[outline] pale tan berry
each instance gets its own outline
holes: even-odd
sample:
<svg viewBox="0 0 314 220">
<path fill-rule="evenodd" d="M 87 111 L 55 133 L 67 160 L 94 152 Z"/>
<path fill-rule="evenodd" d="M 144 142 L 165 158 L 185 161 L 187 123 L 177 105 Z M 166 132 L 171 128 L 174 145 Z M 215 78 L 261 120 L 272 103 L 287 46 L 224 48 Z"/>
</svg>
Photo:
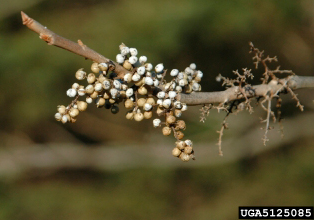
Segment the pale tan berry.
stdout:
<svg viewBox="0 0 314 220">
<path fill-rule="evenodd" d="M 186 125 L 184 121 L 182 120 L 178 120 L 176 123 L 175 129 L 178 130 L 185 130 L 186 129 Z"/>
<path fill-rule="evenodd" d="M 96 99 L 97 98 L 99 93 L 96 91 L 95 91 L 91 94 L 90 95 L 90 96 L 92 99 Z"/>
<path fill-rule="evenodd" d="M 144 118 L 147 119 L 148 119 L 152 118 L 153 112 L 151 111 L 145 111 L 144 114 Z"/>
<path fill-rule="evenodd" d="M 143 78 L 133 84 L 137 85 L 135 86 L 141 86 L 145 83 L 145 79 Z"/>
<path fill-rule="evenodd" d="M 110 98 L 110 96 L 108 92 L 106 92 L 103 94 L 103 98 L 108 99 Z"/>
<path fill-rule="evenodd" d="M 99 67 L 101 71 L 107 71 L 108 69 L 108 65 L 105 63 L 101 63 L 97 66 Z"/>
<path fill-rule="evenodd" d="M 132 111 L 130 111 L 126 113 L 126 119 L 132 120 L 134 117 L 134 112 Z"/>
<path fill-rule="evenodd" d="M 147 90 L 145 86 L 141 86 L 138 90 L 138 93 L 142 95 L 146 95 L 147 94 Z"/>
<path fill-rule="evenodd" d="M 71 108 L 69 111 L 69 114 L 72 118 L 78 116 L 79 114 L 79 110 L 75 108 Z"/>
<path fill-rule="evenodd" d="M 137 112 L 134 116 L 134 120 L 137 121 L 142 121 L 144 119 L 144 115 L 140 112 Z"/>
<path fill-rule="evenodd" d="M 128 70 L 132 70 L 133 68 L 132 64 L 127 60 L 125 60 L 123 64 L 123 67 Z"/>
<path fill-rule="evenodd" d="M 176 132 L 176 136 L 179 140 L 183 139 L 184 135 L 184 133 L 180 131 L 178 131 Z"/>
<path fill-rule="evenodd" d="M 190 160 L 190 156 L 189 155 L 185 153 L 181 153 L 179 157 L 182 161 L 186 162 Z"/>
<path fill-rule="evenodd" d="M 82 101 L 77 101 L 77 106 L 79 111 L 85 111 L 87 108 L 88 104 L 86 102 Z"/>
<path fill-rule="evenodd" d="M 159 107 L 158 107 L 156 111 L 157 115 L 160 116 L 164 115 L 165 113 L 164 109 L 163 109 Z"/>
<path fill-rule="evenodd" d="M 162 131 L 163 135 L 168 136 L 171 134 L 171 128 L 167 126 L 165 127 L 163 127 Z"/>
<path fill-rule="evenodd" d="M 99 73 L 100 70 L 99 65 L 98 63 L 93 63 L 91 66 L 91 70 L 95 73 Z"/>
<path fill-rule="evenodd" d="M 86 85 L 85 92 L 88 94 L 92 94 L 94 92 L 94 88 L 93 85 L 88 85 L 87 87 Z"/>
<path fill-rule="evenodd" d="M 173 156 L 178 157 L 180 157 L 178 156 L 182 153 L 181 152 L 176 146 L 174 149 L 173 147 L 172 154 Z"/>
<path fill-rule="evenodd" d="M 116 100 L 111 98 L 109 100 L 110 105 L 111 104 L 117 103 L 116 102 Z"/>
<path fill-rule="evenodd" d="M 130 109 L 134 107 L 134 102 L 132 100 L 128 99 L 127 99 L 124 104 L 125 106 L 125 108 Z"/>
<path fill-rule="evenodd" d="M 175 109 L 174 111 L 174 115 L 177 117 L 181 117 L 182 113 L 183 112 L 179 109 Z"/>
<path fill-rule="evenodd" d="M 98 99 L 97 97 L 96 106 L 99 108 L 105 105 L 106 100 L 103 98 L 99 97 Z"/>
<path fill-rule="evenodd" d="M 186 146 L 185 142 L 183 141 L 177 141 L 176 143 L 176 147 L 181 150 L 185 150 L 184 149 Z"/>
<path fill-rule="evenodd" d="M 90 84 L 92 84 L 96 81 L 96 77 L 94 73 L 89 73 L 87 77 L 87 82 Z"/>
<path fill-rule="evenodd" d="M 145 98 L 141 98 L 137 100 L 137 104 L 139 107 L 143 107 L 146 102 L 146 99 Z"/>
<path fill-rule="evenodd" d="M 186 146 L 184 149 L 184 153 L 189 154 L 191 154 L 193 150 L 194 149 L 190 146 Z"/>
<path fill-rule="evenodd" d="M 75 74 L 75 76 L 78 80 L 82 80 L 86 78 L 86 72 L 82 70 L 84 69 L 82 68 L 78 70 Z"/>
<path fill-rule="evenodd" d="M 155 105 L 155 101 L 154 98 L 150 97 L 148 99 L 147 97 L 146 103 L 147 103 L 153 106 Z"/>
<path fill-rule="evenodd" d="M 57 109 L 59 113 L 63 115 L 63 113 L 64 115 L 66 111 L 66 107 L 64 105 L 61 105 L 57 106 Z"/>
<path fill-rule="evenodd" d="M 177 118 L 171 115 L 169 115 L 168 117 L 167 115 L 166 122 L 166 123 L 171 124 L 175 123 L 176 119 Z"/>
</svg>

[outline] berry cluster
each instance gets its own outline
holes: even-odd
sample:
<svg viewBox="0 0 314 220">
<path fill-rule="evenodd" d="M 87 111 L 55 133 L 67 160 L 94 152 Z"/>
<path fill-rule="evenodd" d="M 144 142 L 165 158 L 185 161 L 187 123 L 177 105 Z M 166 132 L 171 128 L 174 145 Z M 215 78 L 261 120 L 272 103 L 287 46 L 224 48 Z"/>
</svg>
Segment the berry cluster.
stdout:
<svg viewBox="0 0 314 220">
<path fill-rule="evenodd" d="M 138 52 L 136 48 L 130 48 L 123 44 L 119 46 L 120 52 L 116 57 L 116 61 L 128 71 L 125 75 L 118 77 L 114 70 L 112 62 L 104 63 L 93 63 L 91 66 L 92 73 L 87 74 L 83 69 L 79 69 L 74 75 L 78 80 L 82 80 L 86 79 L 88 84 L 86 86 L 75 83 L 66 92 L 68 96 L 75 99 L 67 107 L 62 105 L 58 106 L 58 111 L 55 115 L 55 119 L 64 123 L 71 122 L 75 122 L 79 113 L 86 110 L 88 104 L 95 103 L 98 108 L 103 107 L 110 110 L 114 114 L 118 113 L 119 109 L 118 104 L 124 102 L 125 108 L 130 109 L 126 114 L 126 118 L 130 120 L 140 121 L 152 118 L 154 108 L 158 117 L 153 120 L 153 127 L 159 127 L 163 126 L 162 131 L 163 135 L 168 136 L 172 133 L 177 140 L 176 145 L 172 152 L 173 155 L 179 158 L 183 161 L 187 161 L 194 158 L 194 152 L 192 148 L 192 140 L 187 140 L 183 141 L 184 135 L 183 131 L 186 127 L 184 120 L 177 120 L 187 108 L 186 104 L 180 102 L 177 98 L 178 93 L 186 93 L 197 92 L 201 90 L 200 82 L 203 75 L 202 71 L 196 70 L 196 65 L 193 63 L 183 71 L 175 69 L 171 70 L 170 75 L 172 78 L 168 83 L 165 78 L 167 72 L 162 64 L 157 64 L 154 69 L 152 64 L 147 62 L 147 56 L 141 56 L 138 59 Z M 85 96 L 85 101 L 78 101 L 80 96 Z M 160 118 L 165 118 L 164 122 Z"/>
</svg>

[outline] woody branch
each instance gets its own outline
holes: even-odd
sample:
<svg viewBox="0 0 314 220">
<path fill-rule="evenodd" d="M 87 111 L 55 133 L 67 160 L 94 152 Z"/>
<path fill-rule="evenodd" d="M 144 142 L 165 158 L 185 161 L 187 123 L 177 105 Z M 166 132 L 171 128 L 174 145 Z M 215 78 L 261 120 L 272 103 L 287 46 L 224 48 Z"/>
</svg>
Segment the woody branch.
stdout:
<svg viewBox="0 0 314 220">
<path fill-rule="evenodd" d="M 130 71 L 127 70 L 117 63 L 107 58 L 86 46 L 80 40 L 76 43 L 58 35 L 27 15 L 23 11 L 21 13 L 23 24 L 27 26 L 30 29 L 39 34 L 40 38 L 48 43 L 49 45 L 53 45 L 64 49 L 84 57 L 98 63 L 106 62 L 107 63 L 111 63 L 114 71 L 117 75 L 117 78 L 121 78 Z M 245 91 L 246 98 L 259 97 L 264 96 L 269 93 L 274 94 L 281 92 L 287 87 L 283 85 L 287 85 L 289 89 L 294 90 L 304 88 L 314 88 L 314 77 L 310 76 L 300 76 L 294 75 L 278 80 L 273 80 L 266 84 L 252 86 Z M 188 94 L 179 94 L 178 100 L 189 105 L 200 105 L 212 103 L 223 103 L 244 98 L 244 94 L 239 94 L 237 85 L 224 91 L 212 92 L 200 92 Z"/>
</svg>

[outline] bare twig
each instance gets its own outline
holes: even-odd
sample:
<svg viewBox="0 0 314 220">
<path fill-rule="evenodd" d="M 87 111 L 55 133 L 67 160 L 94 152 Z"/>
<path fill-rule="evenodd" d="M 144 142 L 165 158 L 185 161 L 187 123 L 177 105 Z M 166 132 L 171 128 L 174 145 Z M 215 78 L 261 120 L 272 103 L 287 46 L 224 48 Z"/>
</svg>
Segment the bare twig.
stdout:
<svg viewBox="0 0 314 220">
<path fill-rule="evenodd" d="M 45 27 L 35 20 L 31 18 L 26 14 L 22 11 L 21 13 L 23 24 L 27 26 L 30 29 L 39 34 L 40 39 L 46 41 L 49 45 L 53 45 L 69 51 L 84 57 L 98 63 L 110 63 L 114 65 L 114 72 L 117 74 L 117 78 L 123 78 L 124 75 L 129 72 L 119 64 L 107 58 L 86 46 L 81 40 L 78 40 L 78 44 L 72 41 L 62 37 Z"/>
</svg>

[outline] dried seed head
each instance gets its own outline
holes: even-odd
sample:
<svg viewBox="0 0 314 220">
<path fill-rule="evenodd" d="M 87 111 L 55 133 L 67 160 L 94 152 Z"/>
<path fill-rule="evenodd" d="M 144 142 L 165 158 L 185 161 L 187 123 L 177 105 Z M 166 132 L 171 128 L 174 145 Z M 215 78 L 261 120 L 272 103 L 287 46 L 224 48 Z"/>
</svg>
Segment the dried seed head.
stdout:
<svg viewBox="0 0 314 220">
<path fill-rule="evenodd" d="M 159 107 L 158 107 L 156 111 L 157 115 L 160 116 L 164 115 L 165 113 L 164 109 L 163 109 Z"/>
<path fill-rule="evenodd" d="M 91 66 L 91 70 L 95 73 L 99 73 L 100 69 L 98 65 L 100 64 L 97 63 L 93 63 Z"/>
<path fill-rule="evenodd" d="M 77 106 L 79 111 L 85 111 L 87 108 L 88 104 L 86 102 L 82 101 L 77 101 Z"/>
<path fill-rule="evenodd" d="M 163 127 L 162 131 L 163 135 L 168 136 L 171 134 L 171 128 L 167 126 L 165 127 Z"/>
<path fill-rule="evenodd" d="M 75 74 L 76 79 L 81 80 L 85 79 L 86 76 L 86 72 L 82 70 L 84 69 L 82 68 L 78 70 Z"/>
<path fill-rule="evenodd" d="M 173 156 L 178 157 L 180 157 L 178 156 L 182 153 L 181 152 L 178 148 L 174 147 L 176 148 L 173 148 L 172 153 Z"/>
</svg>

